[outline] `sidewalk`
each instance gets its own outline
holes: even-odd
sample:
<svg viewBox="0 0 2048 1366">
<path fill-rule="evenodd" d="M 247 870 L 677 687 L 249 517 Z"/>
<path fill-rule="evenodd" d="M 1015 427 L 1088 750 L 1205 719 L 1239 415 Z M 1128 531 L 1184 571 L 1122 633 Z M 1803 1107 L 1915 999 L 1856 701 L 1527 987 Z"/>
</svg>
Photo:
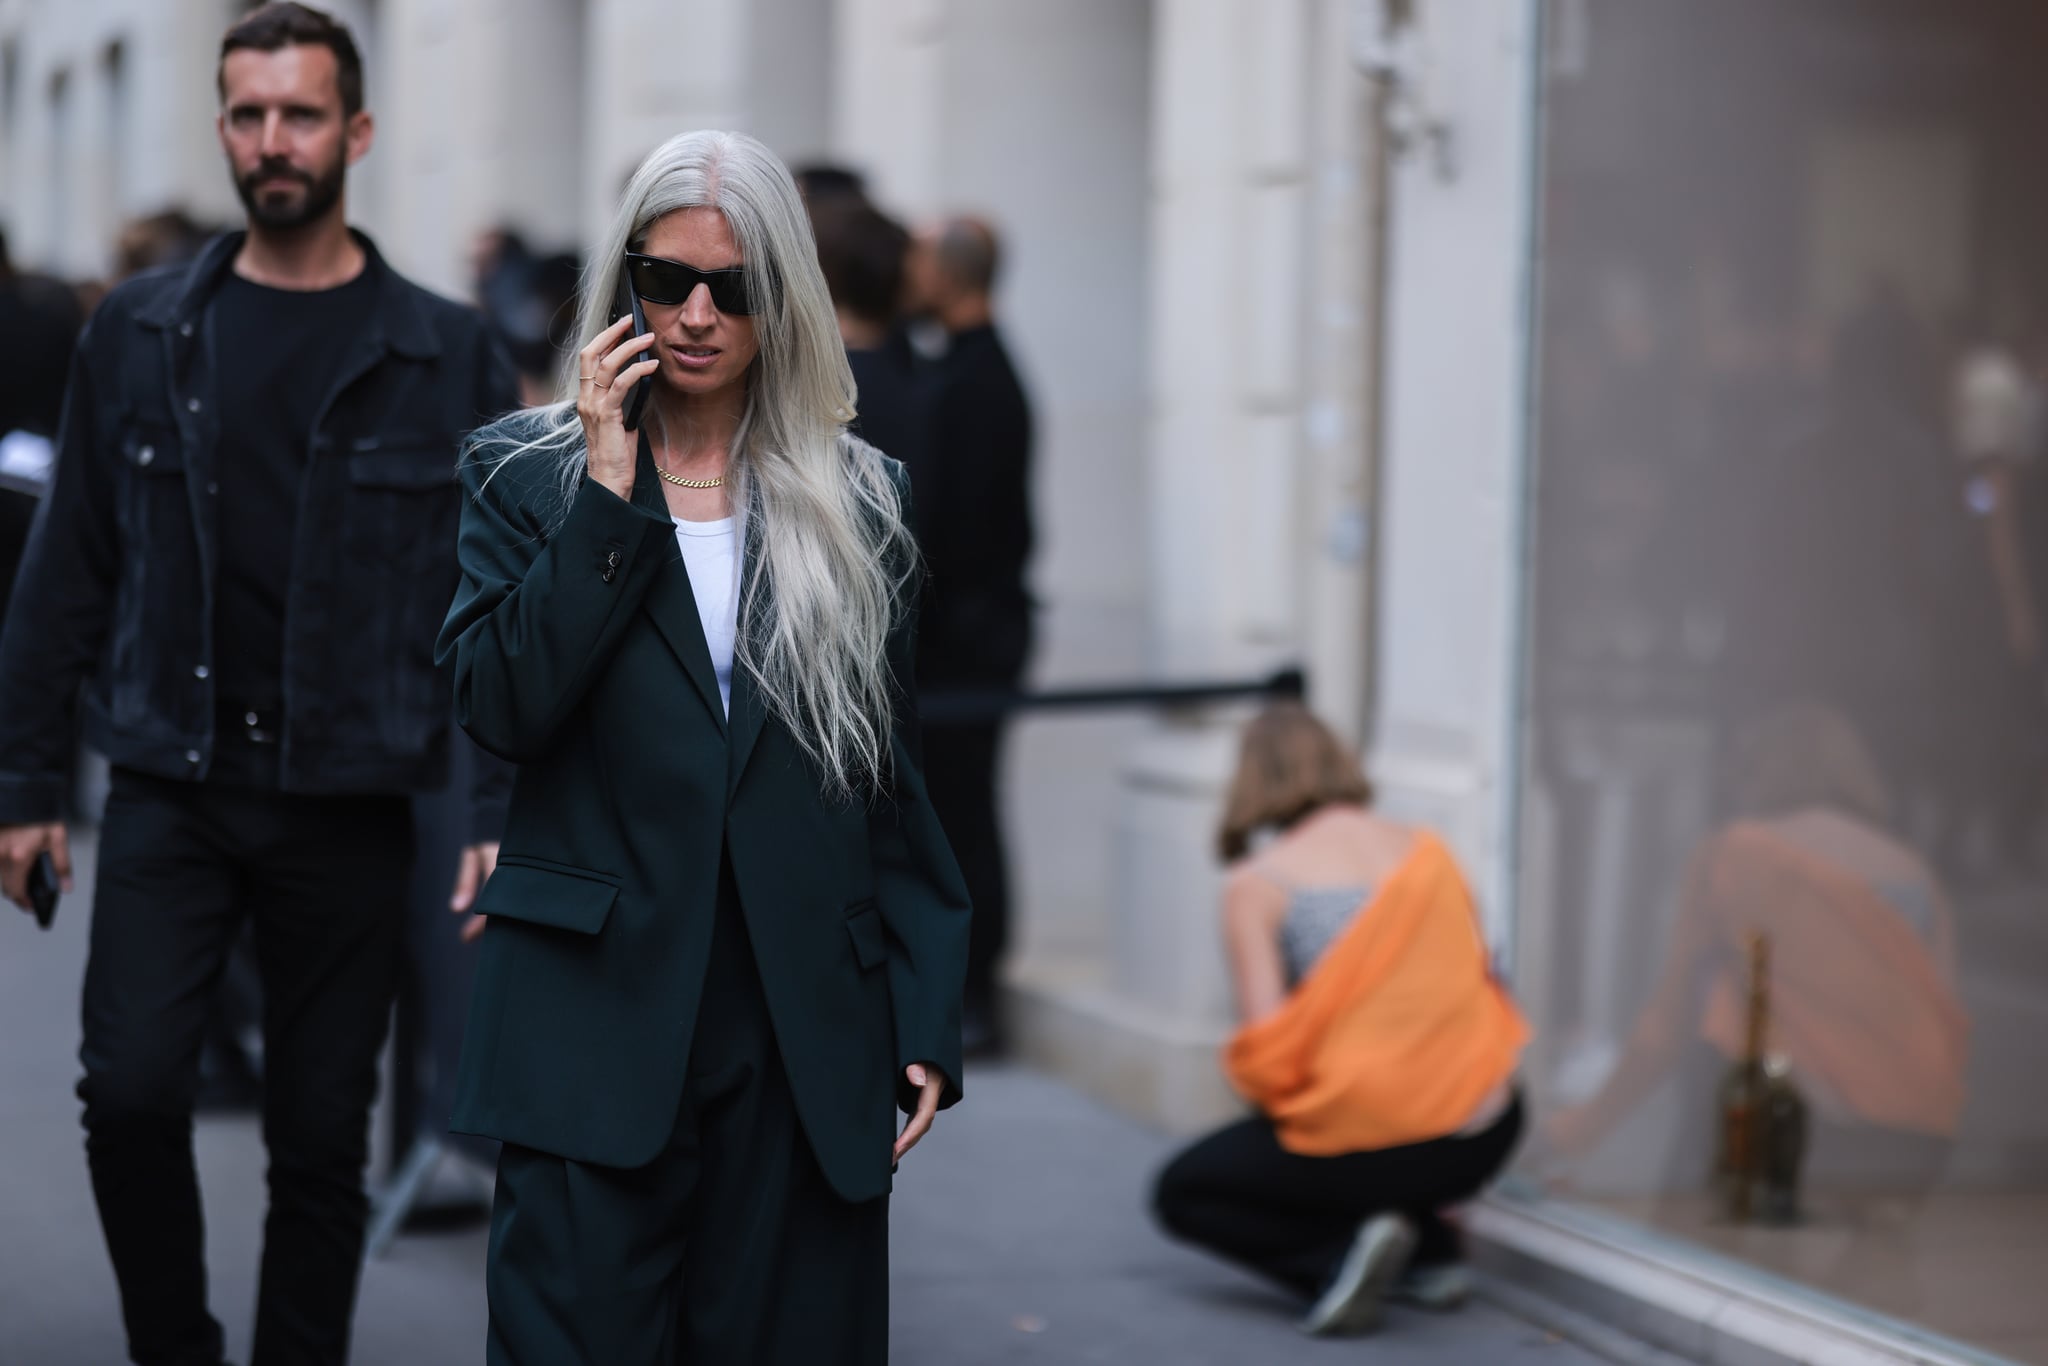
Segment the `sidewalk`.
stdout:
<svg viewBox="0 0 2048 1366">
<path fill-rule="evenodd" d="M 1308 1341 L 1293 1329 L 1294 1306 L 1256 1281 L 1171 1244 L 1154 1231 L 1144 1210 L 1147 1181 L 1169 1144 L 1044 1076 L 1016 1069 L 978 1069 L 968 1076 L 968 1097 L 902 1165 L 892 1217 L 894 1366 L 996 1366 L 1001 1363 L 1169 1363 L 1173 1366 L 1272 1366 L 1276 1363 L 1359 1361 L 1485 1366 L 1501 1363 L 1588 1366 L 1599 1358 L 1483 1303 L 1446 1318 L 1395 1309 L 1381 1334 L 1366 1340 Z M 0 1229 L 0 1365 L 103 1366 L 123 1359 L 117 1300 L 90 1199 L 74 1097 L 79 997 L 91 888 L 81 884 L 47 936 L 8 906 L 0 910 Z M 464 1366 L 482 1361 L 484 1234 L 471 1230 L 408 1236 L 364 1272 L 354 1357 L 359 1366 Z M 263 1203 L 263 1154 L 253 1118 L 201 1119 L 197 1149 L 208 1214 L 214 1310 L 228 1328 L 231 1359 L 246 1361 Z"/>
<path fill-rule="evenodd" d="M 1160 1363 L 1172 1366 L 1272 1366 L 1279 1363 L 1373 1362 L 1378 1366 L 1493 1366 L 1497 1363 L 1588 1366 L 1601 1358 L 1481 1302 L 1449 1317 L 1393 1307 L 1379 1333 L 1364 1339 L 1307 1339 L 1293 1327 L 1300 1307 L 1266 1284 L 1170 1242 L 1155 1230 L 1145 1210 L 1150 1175 L 1172 1148 L 1168 1142 L 1042 1075 L 1007 1068 L 969 1071 L 966 1099 L 902 1165 L 892 1214 L 895 1366 L 981 1366 L 985 1363 Z"/>
</svg>

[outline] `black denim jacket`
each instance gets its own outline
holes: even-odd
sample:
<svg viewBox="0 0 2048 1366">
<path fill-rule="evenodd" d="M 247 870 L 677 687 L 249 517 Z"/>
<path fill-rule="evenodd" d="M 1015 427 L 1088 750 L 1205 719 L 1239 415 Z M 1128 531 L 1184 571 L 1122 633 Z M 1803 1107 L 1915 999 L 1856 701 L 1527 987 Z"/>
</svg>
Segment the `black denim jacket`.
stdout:
<svg viewBox="0 0 2048 1366">
<path fill-rule="evenodd" d="M 204 780 L 215 754 L 214 615 L 218 567 L 217 434 L 236 415 L 217 411 L 212 299 L 244 239 L 236 232 L 215 239 L 191 266 L 148 273 L 116 287 L 86 326 L 73 360 L 51 486 L 35 521 L 0 637 L 0 823 L 55 820 L 63 813 L 74 710 L 82 693 L 87 738 L 115 764 L 172 779 Z M 312 428 L 292 563 L 277 570 L 288 578 L 281 786 L 300 793 L 418 793 L 446 783 L 453 690 L 432 659 L 435 637 L 457 583 L 458 445 L 465 432 L 518 405 L 515 376 L 476 314 L 403 279 L 359 233 L 375 283 L 376 309 L 346 358 Z M 503 771 L 493 770 L 481 794 L 474 837 L 493 840 L 502 824 Z"/>
</svg>

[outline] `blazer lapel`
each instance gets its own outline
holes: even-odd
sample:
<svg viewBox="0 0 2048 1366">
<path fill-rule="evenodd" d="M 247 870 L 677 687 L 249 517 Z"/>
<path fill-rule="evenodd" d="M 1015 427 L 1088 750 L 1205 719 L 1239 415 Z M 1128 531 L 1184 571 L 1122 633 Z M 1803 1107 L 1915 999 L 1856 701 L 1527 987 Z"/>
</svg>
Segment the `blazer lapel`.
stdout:
<svg viewBox="0 0 2048 1366">
<path fill-rule="evenodd" d="M 676 547 L 673 558 L 657 574 L 643 604 L 661 635 L 675 654 L 723 733 L 728 726 L 700 617 L 680 550 Z M 632 502 L 663 517 L 670 516 L 649 444 L 643 430 Z M 735 688 L 735 708 L 739 699 Z"/>
<path fill-rule="evenodd" d="M 747 670 L 736 662 L 733 672 L 731 699 L 729 776 L 729 795 L 737 789 L 742 774 L 765 722 L 765 703 Z M 744 533 L 743 560 L 740 601 L 743 613 L 760 571 L 759 529 L 742 518 L 741 525 Z M 748 626 L 743 618 L 740 627 L 744 632 Z"/>
</svg>

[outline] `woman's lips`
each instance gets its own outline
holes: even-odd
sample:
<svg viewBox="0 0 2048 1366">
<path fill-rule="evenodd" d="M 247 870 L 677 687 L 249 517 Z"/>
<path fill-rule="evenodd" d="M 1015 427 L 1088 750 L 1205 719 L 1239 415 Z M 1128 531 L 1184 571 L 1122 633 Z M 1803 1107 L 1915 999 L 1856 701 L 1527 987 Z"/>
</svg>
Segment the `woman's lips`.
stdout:
<svg viewBox="0 0 2048 1366">
<path fill-rule="evenodd" d="M 670 350 L 677 363 L 687 369 L 704 369 L 714 364 L 722 352 L 717 348 L 681 347 L 670 346 Z"/>
</svg>

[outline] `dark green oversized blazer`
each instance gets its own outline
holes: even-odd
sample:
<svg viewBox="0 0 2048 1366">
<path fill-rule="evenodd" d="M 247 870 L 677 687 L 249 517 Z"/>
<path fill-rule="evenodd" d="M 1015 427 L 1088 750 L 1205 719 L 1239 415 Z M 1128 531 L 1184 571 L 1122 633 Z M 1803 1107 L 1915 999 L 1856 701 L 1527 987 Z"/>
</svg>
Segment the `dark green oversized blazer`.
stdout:
<svg viewBox="0 0 2048 1366">
<path fill-rule="evenodd" d="M 677 1123 L 693 1031 L 720 1027 L 697 1013 L 724 856 L 729 863 L 801 1123 L 827 1180 L 843 1199 L 866 1200 L 889 1190 L 895 1105 L 915 1102 L 901 1071 L 911 1062 L 934 1063 L 948 1079 L 944 1105 L 959 1099 L 959 1013 L 971 914 L 962 878 L 924 792 L 911 683 L 914 619 L 905 605 L 886 645 L 899 696 L 887 790 L 869 801 L 829 800 L 819 774 L 740 668 L 734 670 L 728 723 L 677 540 L 644 442 L 631 502 L 585 478 L 561 524 L 550 529 L 544 508 L 560 497 L 551 458 L 518 457 L 489 472 L 492 438 L 520 428 L 487 429 L 464 473 L 468 497 L 458 539 L 462 582 L 442 632 L 439 654 L 455 668 L 457 720 L 484 748 L 519 765 L 500 860 L 477 905 L 486 915 L 452 1127 L 598 1166 L 637 1168 L 659 1155 Z M 757 536 L 749 535 L 745 574 L 758 573 Z M 908 498 L 902 466 L 888 461 L 889 474 Z M 877 458 L 843 444 L 848 459 Z"/>
</svg>

